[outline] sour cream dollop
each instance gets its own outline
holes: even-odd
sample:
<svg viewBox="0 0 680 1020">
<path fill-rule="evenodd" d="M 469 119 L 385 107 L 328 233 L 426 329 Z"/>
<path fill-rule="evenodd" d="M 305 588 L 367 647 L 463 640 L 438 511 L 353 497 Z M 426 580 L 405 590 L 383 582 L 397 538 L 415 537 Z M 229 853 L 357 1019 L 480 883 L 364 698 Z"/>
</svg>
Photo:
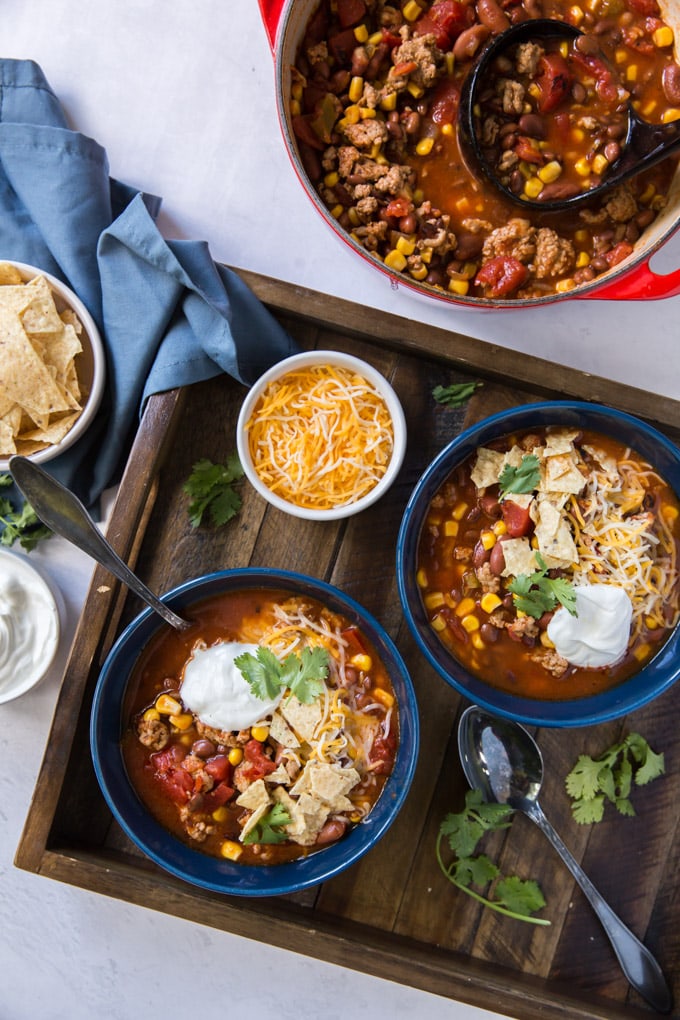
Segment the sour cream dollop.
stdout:
<svg viewBox="0 0 680 1020">
<path fill-rule="evenodd" d="M 589 668 L 596 668 L 614 664 L 623 656 L 629 640 L 632 616 L 632 603 L 626 592 L 620 587 L 606 584 L 575 586 L 576 604 L 576 616 L 571 615 L 563 606 L 555 613 L 547 628 L 548 635 L 559 655 L 574 665 Z"/>
<path fill-rule="evenodd" d="M 17 554 L 3 551 L 0 557 L 0 702 L 7 701 L 24 693 L 43 677 L 51 664 L 58 646 L 60 631 L 58 609 L 48 585 L 33 567 Z"/>
<path fill-rule="evenodd" d="M 262 700 L 253 694 L 248 683 L 236 665 L 234 660 L 243 653 L 256 654 L 258 645 L 236 642 L 221 642 L 214 645 L 195 649 L 190 659 L 186 663 L 180 691 L 183 703 L 205 724 L 219 730 L 232 731 L 244 729 L 263 719 L 274 710 L 281 700 L 283 691 L 274 700 Z"/>
</svg>

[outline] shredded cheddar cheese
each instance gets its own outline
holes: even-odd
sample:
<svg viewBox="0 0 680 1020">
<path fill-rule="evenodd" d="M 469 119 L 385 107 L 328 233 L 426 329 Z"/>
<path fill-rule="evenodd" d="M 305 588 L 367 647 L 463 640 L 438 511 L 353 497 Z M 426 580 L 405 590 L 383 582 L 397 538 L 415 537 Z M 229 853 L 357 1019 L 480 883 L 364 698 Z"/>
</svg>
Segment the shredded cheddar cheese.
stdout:
<svg viewBox="0 0 680 1020">
<path fill-rule="evenodd" d="M 393 452 L 393 426 L 389 411 L 382 397 L 362 376 L 342 367 L 323 364 L 289 372 L 268 386 L 246 425 L 254 467 L 262 482 L 277 496 L 302 508 L 323 510 L 345 506 L 355 502 L 372 490 L 385 474 Z"/>
</svg>

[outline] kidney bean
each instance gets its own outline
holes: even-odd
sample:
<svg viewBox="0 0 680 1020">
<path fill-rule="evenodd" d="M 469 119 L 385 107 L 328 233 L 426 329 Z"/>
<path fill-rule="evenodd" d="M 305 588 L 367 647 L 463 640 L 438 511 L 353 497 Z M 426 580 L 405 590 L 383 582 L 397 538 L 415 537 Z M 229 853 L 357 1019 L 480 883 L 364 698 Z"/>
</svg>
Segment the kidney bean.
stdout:
<svg viewBox="0 0 680 1020">
<path fill-rule="evenodd" d="M 426 279 L 427 283 L 433 286 L 445 286 L 447 282 L 445 272 L 439 268 L 429 270 Z"/>
<path fill-rule="evenodd" d="M 499 500 L 497 496 L 492 494 L 487 493 L 479 498 L 479 504 L 485 514 L 495 519 L 499 519 L 501 515 L 501 508 Z"/>
<path fill-rule="evenodd" d="M 669 103 L 675 106 L 680 105 L 680 65 L 673 63 L 669 63 L 664 69 L 662 76 L 662 86 L 665 96 Z"/>
<path fill-rule="evenodd" d="M 600 44 L 598 40 L 587 34 L 582 34 L 574 40 L 574 47 L 580 52 L 585 55 L 597 55 L 600 50 Z"/>
<path fill-rule="evenodd" d="M 518 126 L 521 132 L 531 137 L 541 140 L 545 138 L 546 132 L 546 127 L 544 119 L 541 115 L 534 113 L 529 113 L 521 115 Z"/>
<path fill-rule="evenodd" d="M 614 163 L 619 157 L 621 152 L 621 148 L 618 142 L 614 141 L 610 141 L 604 146 L 603 153 L 610 164 Z"/>
<path fill-rule="evenodd" d="M 487 27 L 492 33 L 496 34 L 500 33 L 510 26 L 510 20 L 499 4 L 494 0 L 478 0 L 476 7 L 477 14 L 481 23 Z"/>
<path fill-rule="evenodd" d="M 577 184 L 558 180 L 545 185 L 542 190 L 540 196 L 540 201 L 554 201 L 569 198 L 578 193 L 579 189 Z"/>
<path fill-rule="evenodd" d="M 399 221 L 399 230 L 403 233 L 408 234 L 412 234 L 416 232 L 418 224 L 416 215 L 412 213 L 402 217 Z"/>
<path fill-rule="evenodd" d="M 640 235 L 640 231 L 634 219 L 627 224 L 624 236 L 625 240 L 631 243 L 635 243 L 638 239 Z"/>
<path fill-rule="evenodd" d="M 493 643 L 498 639 L 499 633 L 499 629 L 492 624 L 485 621 L 480 628 L 480 634 L 483 640 L 488 643 Z"/>
<path fill-rule="evenodd" d="M 512 134 L 518 131 L 519 124 L 513 122 L 509 122 L 502 125 L 499 130 L 499 136 L 503 137 L 509 134 Z"/>
<path fill-rule="evenodd" d="M 402 122 L 403 129 L 407 135 L 414 135 L 418 133 L 420 129 L 421 117 L 417 112 L 412 111 L 406 115 Z"/>
<path fill-rule="evenodd" d="M 454 44 L 453 49 L 454 58 L 457 60 L 463 60 L 473 57 L 481 45 L 488 37 L 490 33 L 489 29 L 483 24 L 476 24 L 466 29 L 459 35 Z"/>
<path fill-rule="evenodd" d="M 511 175 L 509 181 L 509 189 L 515 194 L 521 194 L 524 188 L 524 178 L 520 170 L 515 170 Z"/>
<path fill-rule="evenodd" d="M 577 103 L 583 103 L 587 94 L 585 87 L 579 82 L 574 82 L 572 86 L 571 93 L 573 100 Z"/>
<path fill-rule="evenodd" d="M 636 214 L 635 221 L 640 229 L 643 230 L 653 221 L 655 214 L 652 209 L 644 209 Z"/>
<path fill-rule="evenodd" d="M 455 258 L 463 262 L 474 259 L 481 253 L 483 245 L 484 239 L 483 235 L 463 232 L 457 233 L 457 246 L 454 253 Z"/>
<path fill-rule="evenodd" d="M 517 142 L 518 135 L 514 133 L 507 133 L 502 137 L 500 146 L 502 151 L 505 151 L 513 149 Z"/>
<path fill-rule="evenodd" d="M 336 841 L 344 835 L 347 827 L 347 822 L 343 819 L 331 819 L 324 824 L 319 833 L 316 840 L 316 845 L 324 845 Z"/>
<path fill-rule="evenodd" d="M 191 750 L 193 754 L 200 758 L 208 758 L 215 754 L 216 749 L 214 743 L 207 739 L 199 739 L 193 743 Z"/>
<path fill-rule="evenodd" d="M 496 575 L 500 576 L 505 567 L 505 560 L 502 546 L 503 544 L 502 540 L 498 540 L 491 549 L 489 560 L 489 565 L 492 572 Z"/>
<path fill-rule="evenodd" d="M 609 268 L 606 258 L 602 255 L 596 255 L 591 261 L 590 266 L 597 273 L 605 272 L 604 271 Z"/>
<path fill-rule="evenodd" d="M 474 567 L 476 568 L 480 567 L 489 560 L 491 553 L 491 549 L 486 549 L 480 540 L 475 545 L 473 550 L 472 561 Z"/>
</svg>

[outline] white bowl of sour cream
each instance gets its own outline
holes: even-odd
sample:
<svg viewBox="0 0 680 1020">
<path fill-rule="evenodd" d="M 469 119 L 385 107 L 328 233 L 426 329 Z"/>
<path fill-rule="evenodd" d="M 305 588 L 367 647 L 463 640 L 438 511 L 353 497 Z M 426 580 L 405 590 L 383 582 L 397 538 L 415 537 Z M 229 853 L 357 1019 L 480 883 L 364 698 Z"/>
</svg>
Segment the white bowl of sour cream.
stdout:
<svg viewBox="0 0 680 1020">
<path fill-rule="evenodd" d="M 56 599 L 49 585 L 38 571 L 23 555 L 7 550 L 0 550 L 0 704 L 13 700 L 33 688 L 45 677 L 55 658 L 60 638 L 60 617 Z"/>
</svg>

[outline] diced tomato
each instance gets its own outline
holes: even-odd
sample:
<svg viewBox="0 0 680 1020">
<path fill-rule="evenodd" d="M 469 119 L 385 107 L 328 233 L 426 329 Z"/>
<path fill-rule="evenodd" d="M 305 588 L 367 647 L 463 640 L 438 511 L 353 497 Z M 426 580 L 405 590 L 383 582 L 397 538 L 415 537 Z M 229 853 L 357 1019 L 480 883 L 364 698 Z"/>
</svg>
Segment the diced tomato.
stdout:
<svg viewBox="0 0 680 1020">
<path fill-rule="evenodd" d="M 210 791 L 204 795 L 202 807 L 204 811 L 210 813 L 226 803 L 230 800 L 234 793 L 234 788 L 230 786 L 225 782 L 221 782 Z"/>
<path fill-rule="evenodd" d="M 357 45 L 357 41 L 353 29 L 349 28 L 341 31 L 328 39 L 328 45 L 331 52 L 340 66 L 350 65 L 353 52 Z"/>
<path fill-rule="evenodd" d="M 604 255 L 604 257 L 609 267 L 613 267 L 617 265 L 630 255 L 634 250 L 632 245 L 625 241 L 621 241 L 614 246 L 611 250 Z"/>
<path fill-rule="evenodd" d="M 322 151 L 326 148 L 326 144 L 321 140 L 312 127 L 312 117 L 309 115 L 300 115 L 292 117 L 292 124 L 295 135 L 300 141 L 317 150 Z"/>
<path fill-rule="evenodd" d="M 482 266 L 475 276 L 475 283 L 488 289 L 491 298 L 506 296 L 516 290 L 526 282 L 529 274 L 527 267 L 514 257 L 500 255 L 491 259 Z"/>
<path fill-rule="evenodd" d="M 539 61 L 536 83 L 540 93 L 537 99 L 537 105 L 540 112 L 544 113 L 553 112 L 569 94 L 573 83 L 573 78 L 566 61 L 560 53 L 545 53 Z"/>
<path fill-rule="evenodd" d="M 429 116 L 436 125 L 452 124 L 456 122 L 460 99 L 460 85 L 451 78 L 445 78 L 438 87 L 430 105 Z"/>
<path fill-rule="evenodd" d="M 660 8 L 656 0 L 626 0 L 627 6 L 633 11 L 646 17 L 656 17 L 660 16 Z"/>
<path fill-rule="evenodd" d="M 339 22 L 343 28 L 357 24 L 364 16 L 366 12 L 366 5 L 364 0 L 337 0 L 337 14 Z"/>
<path fill-rule="evenodd" d="M 348 659 L 359 654 L 366 654 L 366 649 L 359 633 L 358 629 L 353 626 L 342 631 L 342 638 L 347 642 L 346 655 Z"/>
<path fill-rule="evenodd" d="M 599 98 L 604 102 L 611 103 L 616 101 L 618 97 L 618 88 L 612 71 L 601 57 L 591 54 L 585 54 L 575 49 L 572 55 L 573 60 L 581 65 L 595 80 L 595 90 Z"/>
<path fill-rule="evenodd" d="M 396 748 L 396 735 L 393 728 L 386 738 L 382 736 L 375 737 L 369 756 L 370 761 L 380 763 L 372 770 L 374 774 L 381 775 L 391 773 L 393 765 Z"/>
<path fill-rule="evenodd" d="M 149 756 L 154 769 L 158 773 L 162 773 L 176 768 L 183 760 L 186 756 L 187 752 L 185 748 L 178 744 L 174 744 L 162 750 L 154 753 Z"/>
<path fill-rule="evenodd" d="M 533 164 L 540 165 L 544 163 L 544 158 L 542 154 L 535 146 L 529 138 L 525 136 L 519 136 L 517 142 L 513 148 L 520 160 Z"/>
<path fill-rule="evenodd" d="M 467 5 L 456 0 L 441 0 L 434 3 L 428 12 L 420 17 L 413 23 L 413 33 L 417 35 L 434 34 L 437 47 L 445 51 L 449 49 L 454 41 L 475 19 L 474 5 Z"/>
<path fill-rule="evenodd" d="M 216 782 L 220 782 L 229 778 L 231 773 L 231 766 L 227 755 L 219 754 L 205 760 L 205 770 Z"/>
<path fill-rule="evenodd" d="M 401 37 L 391 32 L 386 28 L 382 28 L 382 42 L 391 50 L 402 43 Z"/>
<path fill-rule="evenodd" d="M 522 507 L 507 498 L 501 502 L 501 508 L 503 520 L 506 526 L 506 533 L 509 537 L 514 538 L 522 537 L 528 534 L 531 529 L 532 525 L 529 508 Z"/>
<path fill-rule="evenodd" d="M 156 774 L 157 779 L 165 789 L 169 797 L 174 801 L 178 803 L 185 803 L 193 794 L 195 785 L 194 780 L 190 773 L 181 767 Z"/>
<path fill-rule="evenodd" d="M 409 214 L 413 209 L 413 203 L 405 197 L 397 197 L 389 202 L 384 211 L 387 217 L 393 217 L 399 219 Z"/>
<path fill-rule="evenodd" d="M 277 765 L 268 757 L 264 753 L 261 742 L 251 738 L 246 744 L 244 748 L 244 761 L 237 767 L 241 773 L 249 782 L 253 782 L 258 779 L 274 771 Z"/>
</svg>

